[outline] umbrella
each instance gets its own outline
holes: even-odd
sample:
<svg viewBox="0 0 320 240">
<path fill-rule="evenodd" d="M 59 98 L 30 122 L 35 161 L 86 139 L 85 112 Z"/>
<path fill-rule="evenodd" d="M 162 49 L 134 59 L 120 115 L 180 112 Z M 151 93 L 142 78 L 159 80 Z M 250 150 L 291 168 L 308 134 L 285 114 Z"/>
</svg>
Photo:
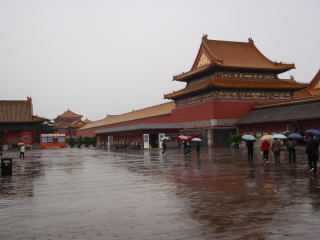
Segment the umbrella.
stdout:
<svg viewBox="0 0 320 240">
<path fill-rule="evenodd" d="M 201 142 L 203 140 L 199 138 L 192 138 L 192 141 L 199 142 Z"/>
<path fill-rule="evenodd" d="M 171 140 L 170 139 L 169 137 L 164 137 L 160 139 L 162 140 L 161 141 Z"/>
<path fill-rule="evenodd" d="M 320 135 L 320 130 L 314 129 L 309 129 L 304 132 L 309 133 L 316 135 Z"/>
<path fill-rule="evenodd" d="M 178 138 L 184 140 L 188 140 L 190 138 L 187 136 L 181 135 L 179 136 L 178 137 Z"/>
<path fill-rule="evenodd" d="M 274 134 L 273 137 L 275 139 L 286 139 L 287 137 L 285 135 L 281 134 Z"/>
<path fill-rule="evenodd" d="M 21 146 L 25 144 L 22 142 L 20 142 L 16 145 Z"/>
<path fill-rule="evenodd" d="M 243 140 L 250 141 L 256 140 L 256 138 L 254 136 L 250 135 L 243 135 L 242 138 Z"/>
<path fill-rule="evenodd" d="M 261 137 L 260 140 L 272 140 L 273 138 L 273 136 L 271 135 L 265 135 Z"/>
<path fill-rule="evenodd" d="M 291 134 L 287 136 L 287 138 L 298 139 L 299 138 L 303 138 L 303 136 L 297 133 L 291 133 Z"/>
</svg>

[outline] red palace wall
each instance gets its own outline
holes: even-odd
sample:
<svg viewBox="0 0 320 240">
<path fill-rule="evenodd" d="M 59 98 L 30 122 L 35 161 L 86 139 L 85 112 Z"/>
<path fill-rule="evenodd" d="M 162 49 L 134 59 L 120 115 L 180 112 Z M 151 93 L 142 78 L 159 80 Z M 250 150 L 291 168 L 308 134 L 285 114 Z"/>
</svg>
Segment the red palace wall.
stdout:
<svg viewBox="0 0 320 240">
<path fill-rule="evenodd" d="M 255 135 L 257 133 L 268 133 L 270 134 L 274 132 L 284 132 L 289 130 L 288 125 L 292 124 L 296 125 L 297 129 L 298 132 L 302 134 L 307 130 L 310 129 L 315 129 L 319 128 L 320 124 L 320 119 L 315 119 L 311 120 L 290 121 L 281 122 L 261 123 L 254 124 L 240 125 L 238 126 L 240 134 L 247 133 Z"/>
<path fill-rule="evenodd" d="M 239 125 L 238 127 L 240 134 L 245 134 L 243 133 L 249 134 L 256 135 L 256 133 L 261 133 L 270 134 L 276 132 L 284 132 L 287 130 L 287 126 L 288 122 L 276 122 L 272 123 L 266 123 L 243 125 Z"/>
<path fill-rule="evenodd" d="M 31 131 L 14 131 L 10 132 L 10 131 L 3 134 L 5 135 L 4 138 L 3 143 L 6 144 L 16 144 L 20 142 L 22 142 L 29 145 L 33 144 L 35 140 L 34 137 L 34 133 Z"/>
<path fill-rule="evenodd" d="M 76 130 L 76 136 L 95 136 L 95 131 L 103 129 L 133 125 L 140 124 L 165 123 L 179 123 L 197 121 L 207 120 L 214 119 L 239 119 L 245 116 L 256 103 L 256 101 L 240 101 L 214 100 L 214 101 L 198 104 L 177 108 L 172 110 L 172 114 L 155 117 L 116 124 L 111 125 L 107 126 L 102 126 L 88 129 L 80 130 Z"/>
<path fill-rule="evenodd" d="M 188 122 L 205 120 L 216 119 L 239 119 L 243 117 L 250 112 L 251 108 L 256 104 L 256 101 L 240 101 L 214 100 L 214 101 L 193 105 L 188 106 L 174 109 L 172 112 L 172 122 Z"/>
</svg>

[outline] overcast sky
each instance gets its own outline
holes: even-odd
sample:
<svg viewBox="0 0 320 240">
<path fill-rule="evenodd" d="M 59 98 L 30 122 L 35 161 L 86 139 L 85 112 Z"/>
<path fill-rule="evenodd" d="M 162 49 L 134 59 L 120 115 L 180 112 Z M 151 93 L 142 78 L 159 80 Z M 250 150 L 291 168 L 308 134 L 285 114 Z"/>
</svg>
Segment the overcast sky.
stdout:
<svg viewBox="0 0 320 240">
<path fill-rule="evenodd" d="M 223 0 L 163 0 L 159 1 L 145 0 L 23 0 L 0 0 L 0 65 L 1 99 L 26 99 L 27 95 L 33 98 L 34 114 L 49 118 L 53 118 L 69 109 L 92 120 L 102 119 L 107 114 L 119 114 L 141 108 L 166 102 L 163 98 L 164 94 L 184 87 L 184 84 L 172 81 L 172 76 L 190 70 L 201 42 L 202 34 L 207 33 L 209 39 L 236 41 L 247 41 L 249 37 L 253 38 L 256 46 L 271 60 L 295 63 L 297 68 L 279 76 L 284 78 L 293 75 L 297 81 L 309 82 L 320 68 L 320 1 L 316 0 Z"/>
</svg>

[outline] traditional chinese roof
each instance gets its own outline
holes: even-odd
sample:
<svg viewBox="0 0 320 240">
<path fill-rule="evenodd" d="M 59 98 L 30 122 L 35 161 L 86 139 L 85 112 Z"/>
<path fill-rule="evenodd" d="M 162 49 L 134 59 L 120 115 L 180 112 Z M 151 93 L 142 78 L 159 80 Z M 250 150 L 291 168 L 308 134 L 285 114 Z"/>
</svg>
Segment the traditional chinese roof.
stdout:
<svg viewBox="0 0 320 240">
<path fill-rule="evenodd" d="M 275 122 L 295 120 L 314 119 L 320 119 L 320 96 L 315 96 L 301 99 L 297 99 L 276 103 L 257 106 L 248 114 L 245 117 L 238 121 L 238 124 L 249 124 L 260 123 Z"/>
<path fill-rule="evenodd" d="M 317 73 L 312 80 L 309 85 L 309 88 L 314 89 L 320 89 L 320 68 Z"/>
<path fill-rule="evenodd" d="M 175 107 L 175 103 L 173 102 L 169 102 L 167 103 L 166 103 L 149 107 L 143 109 L 137 110 L 119 115 L 115 115 L 111 117 L 108 117 L 98 121 L 95 121 L 85 125 L 84 127 L 80 128 L 80 130 L 92 128 L 109 125 L 141 119 L 149 118 L 164 115 L 170 114 L 171 112 Z"/>
<path fill-rule="evenodd" d="M 73 112 L 69 109 L 62 114 L 57 116 L 57 118 L 80 118 L 83 116 L 78 114 L 77 114 Z"/>
<path fill-rule="evenodd" d="M 320 88 L 314 89 L 306 88 L 295 92 L 294 97 L 297 98 L 303 98 L 312 96 L 316 95 L 320 95 Z"/>
<path fill-rule="evenodd" d="M 85 125 L 87 124 L 85 122 L 81 120 L 78 120 L 76 121 L 72 123 L 71 123 L 69 127 L 74 128 L 80 128 L 84 126 Z"/>
<path fill-rule="evenodd" d="M 86 118 L 83 122 L 86 124 L 93 122 L 91 121 L 90 120 Z"/>
<path fill-rule="evenodd" d="M 136 130 L 151 129 L 181 129 L 185 127 L 186 126 L 182 123 L 159 123 L 155 124 L 139 124 L 126 126 L 110 128 L 102 129 L 95 131 L 96 134 L 101 134 L 115 132 L 119 132 Z"/>
<path fill-rule="evenodd" d="M 320 95 L 320 69 L 309 84 L 307 88 L 297 91 L 295 93 L 294 97 L 297 98 L 301 98 L 313 96 L 318 95 Z"/>
<path fill-rule="evenodd" d="M 206 35 L 202 38 L 202 42 L 195 61 L 190 71 L 173 77 L 174 80 L 185 81 L 194 76 L 200 73 L 202 73 L 214 68 L 218 68 L 234 70 L 246 70 L 270 72 L 277 73 L 281 73 L 289 70 L 295 68 L 295 64 L 284 64 L 286 63 L 272 61 L 262 54 L 257 48 L 251 38 L 246 42 L 223 41 L 219 40 L 208 40 Z"/>
<path fill-rule="evenodd" d="M 34 116 L 33 114 L 33 110 L 32 99 L 28 97 L 27 100 L 1 100 L 0 103 L 0 123 L 9 123 L 30 122 L 43 122 L 45 119 L 38 116 Z"/>
<path fill-rule="evenodd" d="M 301 83 L 294 81 L 290 79 L 262 79 L 240 78 L 224 78 L 219 77 L 211 79 L 211 80 L 195 86 L 193 87 L 188 87 L 178 91 L 165 95 L 164 98 L 169 99 L 174 99 L 181 96 L 188 94 L 195 93 L 206 89 L 211 87 L 222 88 L 234 88 L 257 89 L 283 89 L 294 90 L 301 89 L 307 87 L 307 83 Z"/>
</svg>

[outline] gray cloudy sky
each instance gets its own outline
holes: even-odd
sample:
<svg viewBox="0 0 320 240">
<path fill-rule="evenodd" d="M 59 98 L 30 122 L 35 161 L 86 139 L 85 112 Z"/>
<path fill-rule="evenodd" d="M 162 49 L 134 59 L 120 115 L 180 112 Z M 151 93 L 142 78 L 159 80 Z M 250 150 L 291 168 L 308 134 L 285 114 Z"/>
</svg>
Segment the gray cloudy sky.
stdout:
<svg viewBox="0 0 320 240">
<path fill-rule="evenodd" d="M 252 37 L 257 47 L 272 60 L 296 63 L 296 69 L 280 76 L 285 78 L 292 74 L 298 81 L 309 82 L 320 68 L 320 17 L 319 13 L 320 1 L 316 0 L 187 0 L 163 0 L 159 1 L 145 0 L 20 0 L 0 0 L 0 65 L 1 99 L 24 99 L 28 96 L 32 96 L 34 105 L 34 113 L 44 117 L 53 118 L 68 108 L 93 120 L 101 119 L 107 114 L 117 114 L 165 102 L 163 94 L 182 88 L 183 84 L 171 81 L 172 76 L 189 70 L 200 45 L 203 33 L 207 33 L 210 39 L 237 41 L 247 41 L 248 37 Z"/>
</svg>

